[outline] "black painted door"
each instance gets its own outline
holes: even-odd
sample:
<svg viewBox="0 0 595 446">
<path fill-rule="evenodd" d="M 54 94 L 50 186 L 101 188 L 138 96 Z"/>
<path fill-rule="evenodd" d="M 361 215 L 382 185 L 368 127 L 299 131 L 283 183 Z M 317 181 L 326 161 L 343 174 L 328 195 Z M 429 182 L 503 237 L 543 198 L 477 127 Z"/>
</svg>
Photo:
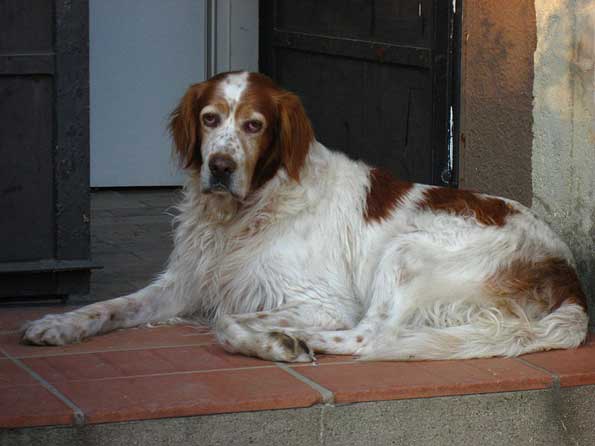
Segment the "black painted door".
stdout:
<svg viewBox="0 0 595 446">
<path fill-rule="evenodd" d="M 0 298 L 13 298 L 84 293 L 88 290 L 90 262 L 89 241 L 89 201 L 88 178 L 89 174 L 88 73 L 88 0 L 0 0 Z"/>
<path fill-rule="evenodd" d="M 402 179 L 434 184 L 452 184 L 452 148 L 449 144 L 450 100 L 452 96 L 451 65 L 452 36 L 454 11 L 451 0 L 262 0 L 261 5 L 260 69 L 284 87 L 300 95 L 314 126 L 318 140 L 330 148 L 343 151 L 353 158 L 360 158 L 371 164 L 387 168 Z"/>
</svg>

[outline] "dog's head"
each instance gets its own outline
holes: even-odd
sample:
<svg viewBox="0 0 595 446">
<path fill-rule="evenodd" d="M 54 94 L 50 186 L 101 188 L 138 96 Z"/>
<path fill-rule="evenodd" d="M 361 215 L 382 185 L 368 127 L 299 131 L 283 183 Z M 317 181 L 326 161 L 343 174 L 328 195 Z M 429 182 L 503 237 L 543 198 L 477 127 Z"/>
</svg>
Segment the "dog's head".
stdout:
<svg viewBox="0 0 595 446">
<path fill-rule="evenodd" d="M 174 148 L 183 166 L 199 172 L 202 192 L 230 195 L 239 200 L 243 199 L 252 191 L 260 187 L 274 176 L 280 168 L 284 168 L 291 179 L 299 181 L 300 171 L 314 137 L 310 122 L 298 97 L 276 86 L 272 80 L 260 73 L 232 72 L 220 74 L 204 82 L 190 87 L 171 116 L 170 129 L 174 142 Z"/>
</svg>

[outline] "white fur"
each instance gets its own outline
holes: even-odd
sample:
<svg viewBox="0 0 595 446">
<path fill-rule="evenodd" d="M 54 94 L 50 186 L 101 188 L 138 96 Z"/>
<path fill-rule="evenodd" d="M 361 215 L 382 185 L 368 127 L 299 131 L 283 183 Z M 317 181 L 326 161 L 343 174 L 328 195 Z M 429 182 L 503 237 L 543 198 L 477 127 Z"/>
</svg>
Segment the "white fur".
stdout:
<svg viewBox="0 0 595 446">
<path fill-rule="evenodd" d="M 519 213 L 510 216 L 504 227 L 481 226 L 472 218 L 418 209 L 424 190 L 433 186 L 416 185 L 386 220 L 366 223 L 364 215 L 369 184 L 369 167 L 313 142 L 297 183 L 288 177 L 284 169 L 240 204 L 229 197 L 202 194 L 200 174 L 190 175 L 175 223 L 174 248 L 166 269 L 149 287 L 123 298 L 97 303 L 64 315 L 46 317 L 29 325 L 23 339 L 34 344 L 63 344 L 112 329 L 180 317 L 198 319 L 216 326 L 218 338 L 227 350 L 274 360 L 311 361 L 314 350 L 327 353 L 356 354 L 368 359 L 459 358 L 520 354 L 544 349 L 576 347 L 585 339 L 588 317 L 580 306 L 567 303 L 548 315 L 519 303 L 517 315 L 503 314 L 481 285 L 503 266 L 518 258 L 537 259 L 552 256 L 574 261 L 566 245 L 519 203 L 508 201 Z M 245 83 L 244 75 L 236 75 L 222 88 L 230 101 L 239 98 Z"/>
<path fill-rule="evenodd" d="M 207 190 L 210 182 L 209 160 L 215 155 L 228 155 L 240 166 L 244 166 L 246 162 L 246 150 L 255 151 L 255 147 L 244 147 L 241 142 L 238 130 L 239 124 L 236 120 L 236 111 L 241 98 L 247 87 L 248 73 L 243 72 L 230 74 L 223 79 L 218 89 L 229 106 L 229 110 L 227 114 L 220 113 L 215 107 L 208 105 L 201 110 L 201 117 L 206 113 L 216 113 L 221 120 L 221 124 L 213 129 L 205 128 L 201 150 L 202 158 L 206 161 L 201 167 L 201 185 L 203 190 Z M 229 190 L 242 199 L 248 192 L 250 178 L 244 169 L 239 169 L 232 177 Z"/>
<path fill-rule="evenodd" d="M 245 72 L 240 72 L 238 73 L 232 73 L 227 75 L 223 80 L 221 84 L 221 89 L 223 93 L 224 97 L 228 103 L 233 104 L 237 103 L 240 99 L 247 86 L 249 73 Z"/>
</svg>

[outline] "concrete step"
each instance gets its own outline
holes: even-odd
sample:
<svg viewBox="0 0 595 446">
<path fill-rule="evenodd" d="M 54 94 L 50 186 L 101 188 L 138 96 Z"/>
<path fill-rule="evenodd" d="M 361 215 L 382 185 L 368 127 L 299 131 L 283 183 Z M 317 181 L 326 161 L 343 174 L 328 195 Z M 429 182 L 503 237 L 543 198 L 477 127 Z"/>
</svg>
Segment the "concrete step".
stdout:
<svg viewBox="0 0 595 446">
<path fill-rule="evenodd" d="M 327 404 L 304 408 L 184 417 L 78 426 L 59 426 L 7 429 L 0 431 L 0 446 L 67 445 L 71 446 L 152 445 L 197 445 L 212 446 L 252 445 L 281 446 L 332 445 L 371 446 L 402 445 L 406 446 L 461 445 L 573 445 L 592 446 L 595 442 L 595 386 L 581 386 L 568 388 L 553 388 L 538 390 L 345 404 Z"/>
</svg>

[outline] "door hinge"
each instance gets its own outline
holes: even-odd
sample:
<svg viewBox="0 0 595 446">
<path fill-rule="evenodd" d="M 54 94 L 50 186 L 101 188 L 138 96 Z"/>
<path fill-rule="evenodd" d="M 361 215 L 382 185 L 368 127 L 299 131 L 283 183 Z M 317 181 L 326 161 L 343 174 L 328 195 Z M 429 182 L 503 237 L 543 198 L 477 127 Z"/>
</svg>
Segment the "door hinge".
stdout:
<svg viewBox="0 0 595 446">
<path fill-rule="evenodd" d="M 455 176 L 454 175 L 454 109 L 452 105 L 449 108 L 448 138 L 448 147 L 446 165 L 443 169 L 441 173 L 441 180 L 443 184 L 448 185 L 453 185 Z"/>
</svg>

